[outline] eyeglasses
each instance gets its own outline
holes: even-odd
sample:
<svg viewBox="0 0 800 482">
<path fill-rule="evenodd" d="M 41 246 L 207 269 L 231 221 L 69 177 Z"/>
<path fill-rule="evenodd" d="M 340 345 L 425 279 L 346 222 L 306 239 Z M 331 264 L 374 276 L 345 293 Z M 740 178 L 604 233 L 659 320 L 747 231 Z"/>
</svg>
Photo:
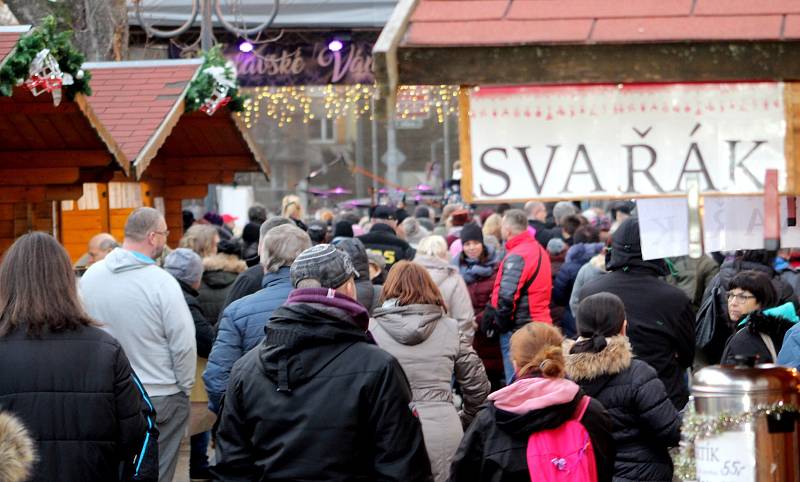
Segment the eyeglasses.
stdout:
<svg viewBox="0 0 800 482">
<path fill-rule="evenodd" d="M 163 235 L 165 238 L 169 236 L 170 231 L 168 230 L 164 230 L 166 231 L 153 231 L 154 235 L 155 234 Z"/>
<path fill-rule="evenodd" d="M 728 292 L 727 297 L 728 301 L 734 300 L 734 298 L 737 303 L 744 303 L 751 299 L 755 299 L 756 297 L 752 295 L 746 295 L 742 293 L 732 293 Z"/>
</svg>

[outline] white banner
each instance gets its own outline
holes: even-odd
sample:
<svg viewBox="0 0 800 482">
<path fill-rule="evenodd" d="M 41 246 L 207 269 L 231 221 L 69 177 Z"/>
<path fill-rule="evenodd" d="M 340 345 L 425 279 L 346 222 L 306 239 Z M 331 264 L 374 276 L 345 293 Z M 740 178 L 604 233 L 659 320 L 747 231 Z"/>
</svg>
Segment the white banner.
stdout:
<svg viewBox="0 0 800 482">
<path fill-rule="evenodd" d="M 764 199 L 760 196 L 736 197 L 708 197 L 704 199 L 703 219 L 704 241 L 704 248 L 706 252 L 739 250 L 740 249 L 764 249 Z M 800 226 L 788 227 L 787 210 L 787 197 L 782 197 L 780 201 L 781 247 L 786 248 L 795 248 L 800 247 Z"/>
<path fill-rule="evenodd" d="M 496 87 L 475 89 L 470 95 L 471 185 L 463 189 L 471 189 L 474 200 L 572 199 L 651 196 L 684 192 L 687 173 L 698 173 L 703 192 L 762 193 L 765 170 L 779 170 L 779 188 L 783 190 L 786 180 L 786 164 L 784 151 L 785 123 L 782 83 L 726 83 L 721 84 L 670 84 L 656 85 Z"/>
<path fill-rule="evenodd" d="M 643 259 L 648 260 L 689 255 L 689 235 L 688 202 L 685 198 L 665 198 L 639 199 L 636 204 L 639 220 L 641 244 Z"/>
</svg>

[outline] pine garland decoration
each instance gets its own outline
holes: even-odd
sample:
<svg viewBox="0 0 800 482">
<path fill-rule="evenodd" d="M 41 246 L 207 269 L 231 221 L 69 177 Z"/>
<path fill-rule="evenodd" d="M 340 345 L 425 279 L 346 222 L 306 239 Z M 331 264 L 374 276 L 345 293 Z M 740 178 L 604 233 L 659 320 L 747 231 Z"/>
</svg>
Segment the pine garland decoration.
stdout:
<svg viewBox="0 0 800 482">
<path fill-rule="evenodd" d="M 695 443 L 698 438 L 706 438 L 716 436 L 728 431 L 734 430 L 745 423 L 749 423 L 761 417 L 776 414 L 800 414 L 800 409 L 794 405 L 781 402 L 757 406 L 753 410 L 736 414 L 732 413 L 721 413 L 715 416 L 697 414 L 694 408 L 694 402 L 690 400 L 682 421 L 681 440 L 678 452 L 672 452 L 674 465 L 674 475 L 678 480 L 687 481 L 696 481 Z"/>
<path fill-rule="evenodd" d="M 185 112 L 191 112 L 198 111 L 203 105 L 213 94 L 218 81 L 206 71 L 210 67 L 224 68 L 225 73 L 225 77 L 235 84 L 235 87 L 229 89 L 227 94 L 230 98 L 226 105 L 229 110 L 233 112 L 240 112 L 244 110 L 245 103 L 249 97 L 240 94 L 236 77 L 236 70 L 234 64 L 227 61 L 222 54 L 220 45 L 214 47 L 204 55 L 204 60 L 200 72 L 190 85 L 185 98 Z"/>
<path fill-rule="evenodd" d="M 55 17 L 49 16 L 43 19 L 42 23 L 20 38 L 12 54 L 0 71 L 0 95 L 11 96 L 15 86 L 19 85 L 28 78 L 30 66 L 37 54 L 44 49 L 48 49 L 57 61 L 62 72 L 73 76 L 73 84 L 63 86 L 67 99 L 72 100 L 77 92 L 91 96 L 91 89 L 89 83 L 92 75 L 87 71 L 79 75 L 85 59 L 83 54 L 71 44 L 72 31 L 57 32 L 56 21 Z"/>
</svg>

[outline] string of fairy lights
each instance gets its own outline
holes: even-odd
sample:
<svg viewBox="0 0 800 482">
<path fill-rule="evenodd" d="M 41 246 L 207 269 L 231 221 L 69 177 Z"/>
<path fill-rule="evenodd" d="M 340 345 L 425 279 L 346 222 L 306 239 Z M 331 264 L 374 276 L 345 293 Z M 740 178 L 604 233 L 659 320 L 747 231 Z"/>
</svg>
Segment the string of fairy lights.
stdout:
<svg viewBox="0 0 800 482">
<path fill-rule="evenodd" d="M 371 100 L 374 94 L 374 85 L 345 85 L 264 87 L 244 89 L 251 97 L 244 110 L 239 114 L 248 128 L 263 118 L 278 122 L 279 128 L 294 123 L 301 122 L 305 124 L 319 117 L 334 119 L 344 116 L 368 116 L 372 119 Z M 443 123 L 445 116 L 455 115 L 458 111 L 458 86 L 441 85 L 437 86 L 400 86 L 397 93 L 396 118 L 402 120 L 435 117 L 439 123 Z"/>
</svg>

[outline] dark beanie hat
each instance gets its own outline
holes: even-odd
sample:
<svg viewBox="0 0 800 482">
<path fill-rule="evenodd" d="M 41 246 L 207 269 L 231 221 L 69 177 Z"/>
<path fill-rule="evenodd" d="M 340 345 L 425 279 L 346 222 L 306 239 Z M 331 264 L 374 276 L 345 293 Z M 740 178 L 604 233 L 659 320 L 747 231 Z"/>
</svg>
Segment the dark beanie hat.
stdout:
<svg viewBox="0 0 800 482">
<path fill-rule="evenodd" d="M 460 234 L 460 238 L 463 244 L 469 241 L 477 241 L 483 244 L 484 243 L 483 234 L 481 228 L 477 224 L 473 223 L 466 223 L 462 228 Z"/>
<path fill-rule="evenodd" d="M 354 233 L 351 222 L 346 221 L 340 221 L 335 224 L 333 235 L 334 238 L 341 237 L 354 238 Z"/>
</svg>

